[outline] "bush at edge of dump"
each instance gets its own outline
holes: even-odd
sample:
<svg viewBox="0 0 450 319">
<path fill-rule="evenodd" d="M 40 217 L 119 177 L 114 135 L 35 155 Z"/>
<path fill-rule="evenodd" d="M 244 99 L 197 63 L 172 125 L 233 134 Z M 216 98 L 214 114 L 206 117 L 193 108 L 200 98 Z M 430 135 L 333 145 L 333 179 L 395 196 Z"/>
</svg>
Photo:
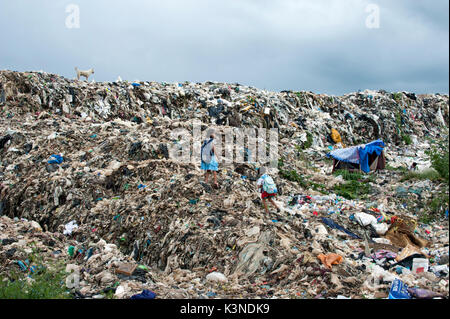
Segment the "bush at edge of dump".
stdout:
<svg viewBox="0 0 450 319">
<path fill-rule="evenodd" d="M 425 153 L 429 156 L 432 164 L 432 168 L 438 172 L 443 185 L 439 192 L 435 192 L 428 203 L 428 207 L 430 207 L 430 211 L 428 213 L 421 216 L 420 220 L 425 223 L 429 223 L 437 219 L 444 214 L 444 212 L 449 210 L 449 135 L 448 129 L 444 138 L 433 146 L 431 150 Z"/>
<path fill-rule="evenodd" d="M 71 297 L 69 292 L 65 285 L 65 279 L 67 274 L 65 273 L 62 265 L 57 265 L 55 269 L 50 269 L 48 266 L 42 269 L 38 269 L 31 275 L 32 281 L 27 280 L 27 276 L 26 273 L 11 272 L 7 277 L 3 276 L 0 276 L 0 299 L 70 299 Z"/>
</svg>

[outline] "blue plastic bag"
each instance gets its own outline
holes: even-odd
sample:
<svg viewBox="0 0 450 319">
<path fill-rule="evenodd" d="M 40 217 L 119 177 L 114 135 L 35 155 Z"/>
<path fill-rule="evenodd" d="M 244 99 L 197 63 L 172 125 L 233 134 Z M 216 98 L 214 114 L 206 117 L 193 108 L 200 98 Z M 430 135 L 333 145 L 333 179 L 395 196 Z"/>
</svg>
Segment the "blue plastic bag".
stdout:
<svg viewBox="0 0 450 319">
<path fill-rule="evenodd" d="M 408 291 L 408 286 L 401 281 L 397 279 L 395 279 L 392 284 L 390 290 L 388 299 L 411 299 L 411 297 Z"/>
<path fill-rule="evenodd" d="M 360 237 L 353 233 L 341 226 L 337 224 L 332 220 L 328 218 L 323 218 L 321 219 L 323 223 L 332 228 L 340 230 L 344 232 L 353 238 L 358 239 L 360 239 Z"/>
<path fill-rule="evenodd" d="M 47 161 L 49 162 L 47 163 L 52 164 L 61 164 L 63 161 L 63 157 L 60 155 L 53 154 L 55 155 L 51 155 L 50 158 L 54 158 Z"/>
<path fill-rule="evenodd" d="M 145 289 L 142 293 L 131 296 L 130 299 L 153 299 L 157 296 L 156 295 L 154 292 Z"/>
</svg>

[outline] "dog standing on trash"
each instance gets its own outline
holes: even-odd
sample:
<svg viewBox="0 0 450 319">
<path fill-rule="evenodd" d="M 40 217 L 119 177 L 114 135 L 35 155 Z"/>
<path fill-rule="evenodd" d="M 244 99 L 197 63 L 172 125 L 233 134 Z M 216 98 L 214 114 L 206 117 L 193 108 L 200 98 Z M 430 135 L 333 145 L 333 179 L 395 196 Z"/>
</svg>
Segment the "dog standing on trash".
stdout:
<svg viewBox="0 0 450 319">
<path fill-rule="evenodd" d="M 272 178 L 267 174 L 266 173 L 266 167 L 262 167 L 258 169 L 258 174 L 260 177 L 257 182 L 257 185 L 261 194 L 261 198 L 263 202 L 265 210 L 267 214 L 269 213 L 266 200 L 267 200 L 277 209 L 277 213 L 278 212 L 282 211 L 280 209 L 275 203 L 272 198 L 276 196 L 277 194 L 277 189 L 275 184 Z"/>
<path fill-rule="evenodd" d="M 88 70 L 85 71 L 79 70 L 78 69 L 76 66 L 75 69 L 77 73 L 77 78 L 79 81 L 81 76 L 82 76 L 86 78 L 86 81 L 88 81 L 89 76 L 93 74 L 94 74 L 94 69 L 92 68 Z"/>
</svg>

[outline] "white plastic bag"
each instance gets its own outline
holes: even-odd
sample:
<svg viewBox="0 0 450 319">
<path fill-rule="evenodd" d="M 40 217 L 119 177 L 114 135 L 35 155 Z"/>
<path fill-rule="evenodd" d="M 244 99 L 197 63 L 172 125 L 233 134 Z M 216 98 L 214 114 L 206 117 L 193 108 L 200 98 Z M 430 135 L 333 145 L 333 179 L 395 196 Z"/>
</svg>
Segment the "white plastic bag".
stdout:
<svg viewBox="0 0 450 319">
<path fill-rule="evenodd" d="M 77 226 L 76 221 L 72 221 L 65 225 L 65 230 L 63 232 L 64 235 L 71 235 L 73 231 L 77 229 L 78 228 L 78 224 Z"/>
<path fill-rule="evenodd" d="M 369 225 L 373 225 L 377 224 L 377 220 L 374 216 L 364 213 L 356 213 L 354 216 L 356 221 L 362 226 L 365 227 Z"/>
<path fill-rule="evenodd" d="M 375 230 L 378 235 L 384 235 L 388 230 L 389 226 L 385 223 L 378 224 L 376 223 L 374 224 L 372 224 L 372 226 Z"/>
<path fill-rule="evenodd" d="M 225 275 L 219 272 L 212 272 L 206 276 L 206 280 L 208 281 L 219 282 L 228 282 L 228 280 Z"/>
</svg>

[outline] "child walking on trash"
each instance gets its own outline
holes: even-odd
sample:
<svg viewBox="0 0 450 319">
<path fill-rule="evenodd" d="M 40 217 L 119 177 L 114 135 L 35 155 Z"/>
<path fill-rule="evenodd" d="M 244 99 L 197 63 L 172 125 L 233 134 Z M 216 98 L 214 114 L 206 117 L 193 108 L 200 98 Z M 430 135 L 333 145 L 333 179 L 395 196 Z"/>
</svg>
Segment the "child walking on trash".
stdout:
<svg viewBox="0 0 450 319">
<path fill-rule="evenodd" d="M 214 180 L 214 186 L 217 190 L 219 187 L 217 180 L 218 162 L 215 152 L 214 141 L 214 130 L 209 130 L 207 135 L 207 139 L 203 141 L 201 149 L 201 170 L 205 170 L 205 182 L 208 183 L 208 177 L 210 172 L 214 173 L 213 174 Z"/>
<path fill-rule="evenodd" d="M 261 198 L 263 202 L 265 210 L 267 214 L 269 213 L 266 200 L 267 200 L 277 209 L 277 213 L 278 212 L 282 211 L 280 209 L 275 203 L 272 198 L 274 198 L 277 194 L 277 189 L 275 184 L 272 178 L 267 174 L 266 173 L 266 167 L 262 167 L 258 169 L 258 174 L 260 177 L 257 182 L 257 185 L 261 194 Z"/>
</svg>

